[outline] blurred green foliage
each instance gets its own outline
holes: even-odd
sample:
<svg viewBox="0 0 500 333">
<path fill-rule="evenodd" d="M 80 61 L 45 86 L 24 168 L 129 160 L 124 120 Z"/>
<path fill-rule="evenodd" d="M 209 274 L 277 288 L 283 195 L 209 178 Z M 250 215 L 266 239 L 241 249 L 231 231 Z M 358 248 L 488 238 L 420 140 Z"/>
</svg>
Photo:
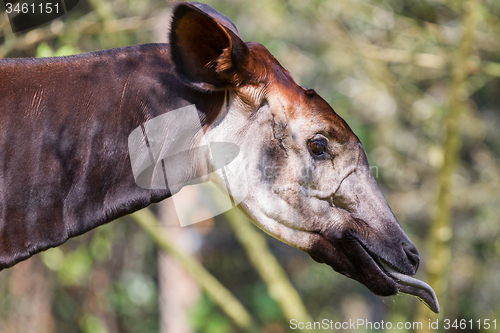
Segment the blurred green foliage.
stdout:
<svg viewBox="0 0 500 333">
<path fill-rule="evenodd" d="M 199 332 L 208 333 L 228 333 L 232 331 L 231 324 L 229 320 L 222 314 L 219 311 L 208 298 L 204 295 L 196 305 L 192 308 L 190 312 L 190 316 L 192 320 L 192 327 L 195 331 Z"/>
<path fill-rule="evenodd" d="M 232 19 L 245 40 L 263 43 L 301 84 L 315 89 L 347 121 L 364 145 L 378 182 L 405 231 L 419 249 L 424 264 L 433 257 L 427 252 L 426 241 L 436 206 L 438 170 L 443 164 L 444 117 L 449 95 L 453 53 L 462 34 L 461 7 L 467 2 L 438 0 L 336 0 L 211 0 L 206 2 Z M 0 332 L 160 332 L 160 318 L 157 248 L 135 224 L 122 220 L 102 227 L 0 273 Z M 462 142 L 457 169 L 452 178 L 453 226 L 447 307 L 443 309 L 445 318 L 496 319 L 500 323 L 500 124 L 500 1 L 484 0 L 480 2 L 472 56 L 467 61 L 467 81 L 463 88 L 466 111 L 462 116 L 460 131 Z M 155 41 L 165 37 L 169 3 L 156 0 L 81 1 L 76 8 L 62 19 L 24 34 L 13 35 L 4 14 L 0 15 L 0 57 L 37 56 L 57 56 Z M 328 266 L 315 263 L 305 254 L 268 237 L 271 249 L 286 270 L 312 316 L 317 319 L 327 318 L 336 321 L 360 318 L 375 321 L 414 321 L 418 300 L 407 296 L 383 298 L 372 295 L 365 287 L 334 272 Z M 264 332 L 287 332 L 288 326 L 275 302 L 266 290 L 222 216 L 218 217 L 209 232 L 201 235 L 204 244 L 199 258 L 209 270 L 234 293 L 261 324 Z M 194 332 L 235 332 L 231 322 L 203 295 L 189 314 Z M 422 269 L 416 277 L 426 279 Z"/>
</svg>

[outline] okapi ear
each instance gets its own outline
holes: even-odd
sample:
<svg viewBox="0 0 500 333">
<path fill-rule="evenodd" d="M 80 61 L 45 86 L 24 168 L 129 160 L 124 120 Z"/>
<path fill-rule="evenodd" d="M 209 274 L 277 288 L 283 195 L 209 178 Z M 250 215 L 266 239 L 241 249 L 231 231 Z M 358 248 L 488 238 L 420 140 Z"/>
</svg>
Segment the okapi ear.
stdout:
<svg viewBox="0 0 500 333">
<path fill-rule="evenodd" d="M 181 3 L 175 7 L 169 36 L 172 58 L 179 76 L 189 85 L 204 91 L 213 91 L 224 90 L 232 86 L 237 86 L 243 83 L 249 76 L 250 51 L 246 45 L 241 39 L 234 24 L 226 17 L 207 5 L 199 3 Z"/>
</svg>

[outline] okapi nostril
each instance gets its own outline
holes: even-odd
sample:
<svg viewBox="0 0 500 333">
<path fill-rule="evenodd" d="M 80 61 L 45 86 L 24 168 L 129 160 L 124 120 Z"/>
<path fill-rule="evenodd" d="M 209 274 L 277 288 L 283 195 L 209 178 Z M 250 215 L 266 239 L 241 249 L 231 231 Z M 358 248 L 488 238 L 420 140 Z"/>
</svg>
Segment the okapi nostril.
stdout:
<svg viewBox="0 0 500 333">
<path fill-rule="evenodd" d="M 403 249 L 407 256 L 410 263 L 413 267 L 415 271 L 415 273 L 418 269 L 420 260 L 419 258 L 419 254 L 417 250 L 413 244 L 403 242 L 402 245 Z"/>
</svg>

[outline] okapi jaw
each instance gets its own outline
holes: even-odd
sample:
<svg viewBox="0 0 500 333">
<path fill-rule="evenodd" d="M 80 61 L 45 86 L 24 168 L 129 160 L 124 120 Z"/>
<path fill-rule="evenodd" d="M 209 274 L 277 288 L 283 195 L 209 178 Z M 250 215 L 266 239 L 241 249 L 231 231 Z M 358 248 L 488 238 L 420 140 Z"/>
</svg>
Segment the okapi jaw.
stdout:
<svg viewBox="0 0 500 333">
<path fill-rule="evenodd" d="M 363 284 L 377 295 L 388 296 L 399 292 L 418 296 L 433 312 L 439 312 L 439 306 L 433 290 L 426 284 L 409 276 L 415 274 L 419 263 L 418 252 L 401 228 L 380 191 L 370 171 L 363 147 L 341 119 L 331 109 L 327 112 L 339 122 L 333 124 L 323 117 L 320 110 L 311 105 L 295 102 L 284 106 L 266 92 L 254 93 L 264 95 L 266 100 L 255 110 L 243 111 L 241 107 L 249 100 L 248 96 L 240 97 L 237 92 L 233 94 L 226 117 L 206 133 L 212 141 L 236 142 L 240 147 L 241 156 L 226 168 L 226 176 L 233 181 L 231 188 L 248 188 L 248 194 L 239 206 L 257 226 L 272 236 L 309 254 L 316 261 L 328 264 L 336 271 Z M 309 147 L 311 140 L 327 139 L 328 149 L 324 156 L 319 157 L 312 156 Z M 298 116 L 293 108 L 298 105 L 305 108 L 300 112 L 317 114 Z M 346 142 L 340 139 L 347 131 L 348 135 Z M 320 97 L 315 94 L 313 99 L 321 101 Z M 223 176 L 218 173 L 222 184 Z M 333 132 L 327 129 L 333 125 Z M 303 92 L 306 96 L 312 92 Z M 282 121 L 286 117 L 286 125 Z"/>
<path fill-rule="evenodd" d="M 275 82 L 276 77 L 268 78 L 269 82 L 253 87 L 247 87 L 231 93 L 227 114 L 206 132 L 211 141 L 233 142 L 239 145 L 241 156 L 226 168 L 226 176 L 233 181 L 232 188 L 248 188 L 248 194 L 239 206 L 257 226 L 272 236 L 309 254 L 314 260 L 328 264 L 336 271 L 363 284 L 376 294 L 383 296 L 405 293 L 417 296 L 434 312 L 439 312 L 439 306 L 433 290 L 427 284 L 411 277 L 416 273 L 419 263 L 418 252 L 401 227 L 384 198 L 371 173 L 363 146 L 348 126 L 315 92 L 299 87 L 291 77 L 283 82 Z M 276 61 L 274 69 L 266 72 L 287 74 Z M 249 44 L 249 50 L 261 53 L 263 47 L 255 44 Z M 326 150 L 318 154 L 313 153 L 322 147 Z M 220 173 L 216 173 L 223 184 L 224 180 Z"/>
<path fill-rule="evenodd" d="M 205 132 L 209 141 L 234 143 L 240 146 L 240 157 L 227 166 L 225 177 L 218 171 L 218 181 L 223 184 L 228 177 L 232 188 L 248 188 L 248 194 L 239 206 L 259 228 L 280 240 L 310 254 L 316 261 L 328 264 L 336 271 L 365 285 L 375 294 L 386 296 L 400 292 L 418 296 L 434 313 L 440 310 L 434 291 L 426 284 L 409 276 L 415 274 L 419 264 L 418 252 L 401 228 L 380 191 L 371 173 L 363 147 L 348 125 L 339 117 L 327 103 L 312 90 L 302 88 L 266 49 L 258 43 L 247 43 L 241 66 L 250 71 L 244 79 L 230 86 L 227 108 Z M 230 59 L 237 70 L 238 55 Z M 239 37 L 227 33 L 234 44 Z M 223 54 L 228 54 L 232 47 L 228 44 Z M 207 85 L 194 82 L 197 88 Z"/>
</svg>

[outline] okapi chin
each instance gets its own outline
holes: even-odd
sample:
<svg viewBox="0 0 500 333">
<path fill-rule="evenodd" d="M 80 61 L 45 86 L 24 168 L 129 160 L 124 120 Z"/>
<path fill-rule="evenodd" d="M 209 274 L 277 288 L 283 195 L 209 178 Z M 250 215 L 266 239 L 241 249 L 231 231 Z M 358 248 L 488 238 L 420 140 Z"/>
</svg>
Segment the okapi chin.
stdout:
<svg viewBox="0 0 500 333">
<path fill-rule="evenodd" d="M 375 294 L 384 296 L 405 293 L 417 296 L 434 312 L 440 311 L 434 291 L 425 283 L 413 278 L 419 264 L 418 252 L 402 229 L 379 189 L 371 173 L 363 146 L 349 127 L 315 91 L 301 87 L 263 45 L 251 42 L 243 42 L 234 23 L 207 5 L 193 2 L 177 4 L 174 9 L 168 44 L 148 44 L 57 58 L 0 60 L 0 268 L 7 268 L 43 250 L 60 245 L 70 238 L 169 197 L 175 192 L 167 182 L 162 189 L 141 188 L 135 181 L 128 148 L 128 138 L 133 131 L 149 120 L 171 111 L 194 105 L 201 124 L 199 131 L 190 137 L 190 144 L 197 147 L 202 136 L 213 142 L 226 142 L 239 146 L 239 156 L 227 166 L 225 176 L 215 166 L 208 153 L 194 153 L 183 159 L 166 162 L 168 172 L 178 172 L 181 184 L 208 181 L 207 175 L 212 173 L 223 184 L 228 176 L 234 188 L 249 188 L 248 194 L 238 206 L 262 230 L 282 241 L 306 252 L 317 261 L 328 264 L 336 271 L 363 284 Z M 166 130 L 164 145 L 174 144 L 176 138 Z"/>
</svg>

